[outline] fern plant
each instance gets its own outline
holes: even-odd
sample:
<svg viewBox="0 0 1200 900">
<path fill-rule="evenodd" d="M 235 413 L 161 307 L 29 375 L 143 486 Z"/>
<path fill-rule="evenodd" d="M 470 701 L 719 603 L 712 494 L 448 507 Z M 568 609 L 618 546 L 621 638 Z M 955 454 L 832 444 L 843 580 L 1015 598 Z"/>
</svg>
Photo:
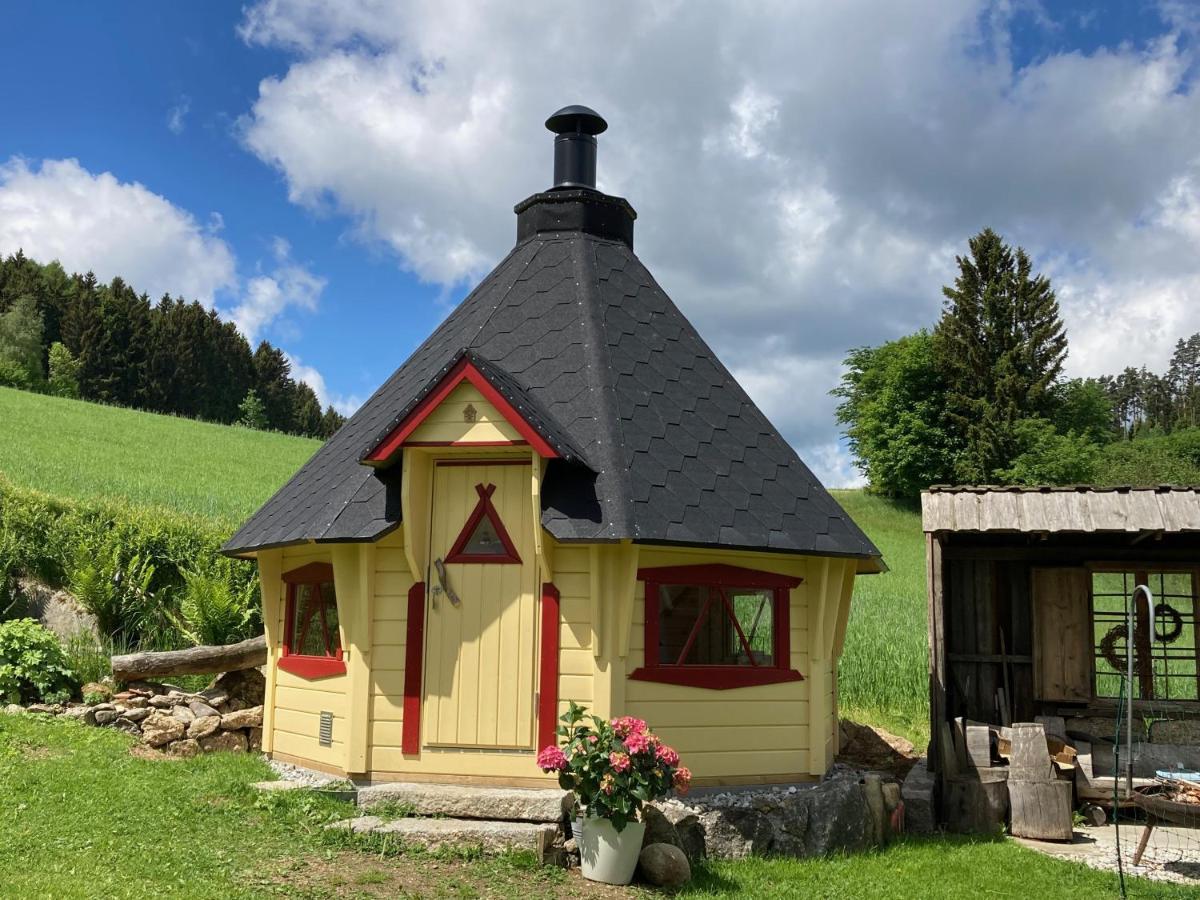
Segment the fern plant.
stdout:
<svg viewBox="0 0 1200 900">
<path fill-rule="evenodd" d="M 258 606 L 253 582 L 234 588 L 225 572 L 183 570 L 184 588 L 179 606 L 180 614 L 177 623 L 179 630 L 195 644 L 219 645 L 237 642 L 257 633 L 259 623 Z"/>
</svg>

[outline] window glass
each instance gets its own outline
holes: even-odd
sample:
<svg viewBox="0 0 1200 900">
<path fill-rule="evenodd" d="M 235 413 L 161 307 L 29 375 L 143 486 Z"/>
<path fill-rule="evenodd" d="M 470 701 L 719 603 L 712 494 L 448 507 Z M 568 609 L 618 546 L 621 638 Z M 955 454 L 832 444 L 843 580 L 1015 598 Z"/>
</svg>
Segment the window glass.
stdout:
<svg viewBox="0 0 1200 900">
<path fill-rule="evenodd" d="M 1134 632 L 1134 676 L 1131 693 L 1135 699 L 1198 700 L 1198 682 L 1196 621 L 1193 577 L 1191 573 L 1129 572 L 1094 573 L 1092 581 L 1092 621 L 1094 645 L 1095 695 L 1104 698 L 1119 698 L 1127 668 L 1127 645 L 1128 617 L 1132 595 L 1141 577 L 1153 593 L 1155 605 L 1153 627 L 1144 611 L 1136 616 Z"/>
<path fill-rule="evenodd" d="M 484 515 L 475 527 L 463 548 L 463 553 L 470 555 L 483 555 L 506 556 L 508 551 L 501 540 L 493 523 L 488 515 Z"/>
<path fill-rule="evenodd" d="M 340 635 L 338 629 L 338 617 L 334 585 L 330 582 L 295 584 L 292 608 L 292 638 L 290 652 L 297 655 L 316 656 L 335 656 L 340 646 Z"/>
<path fill-rule="evenodd" d="M 659 588 L 659 638 L 658 659 L 660 665 L 719 665 L 774 666 L 774 592 L 768 589 L 723 588 L 697 585 L 664 585 Z"/>
</svg>

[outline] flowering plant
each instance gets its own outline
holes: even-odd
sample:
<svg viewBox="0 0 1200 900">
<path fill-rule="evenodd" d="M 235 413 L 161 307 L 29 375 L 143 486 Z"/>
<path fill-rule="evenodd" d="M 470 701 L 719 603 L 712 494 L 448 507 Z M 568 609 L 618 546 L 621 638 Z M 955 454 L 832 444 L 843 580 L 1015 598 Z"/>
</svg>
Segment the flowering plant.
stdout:
<svg viewBox="0 0 1200 900">
<path fill-rule="evenodd" d="M 680 755 L 649 730 L 643 720 L 627 716 L 606 721 L 596 716 L 586 714 L 586 708 L 571 702 L 558 730 L 564 746 L 550 745 L 538 754 L 538 765 L 544 772 L 557 771 L 560 787 L 573 791 L 588 816 L 609 819 L 618 833 L 630 822 L 638 819 L 644 804 L 668 796 L 671 792 L 686 793 L 691 779 L 691 772 L 680 764 Z"/>
</svg>

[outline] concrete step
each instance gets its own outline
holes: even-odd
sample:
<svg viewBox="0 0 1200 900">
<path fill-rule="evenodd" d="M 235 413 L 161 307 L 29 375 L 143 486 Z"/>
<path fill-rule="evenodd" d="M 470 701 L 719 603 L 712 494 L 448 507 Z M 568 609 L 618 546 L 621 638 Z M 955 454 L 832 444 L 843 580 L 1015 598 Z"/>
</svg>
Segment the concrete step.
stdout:
<svg viewBox="0 0 1200 900">
<path fill-rule="evenodd" d="M 524 849 L 535 853 L 539 860 L 545 861 L 552 856 L 559 830 L 557 825 L 538 823 L 449 818 L 404 818 L 391 820 L 369 815 L 332 823 L 328 828 L 348 830 L 357 834 L 383 834 L 396 836 L 400 841 L 434 850 L 444 847 L 479 847 L 490 854 Z"/>
<path fill-rule="evenodd" d="M 572 801 L 571 793 L 560 790 L 517 788 L 497 788 L 427 783 L 390 782 L 359 788 L 357 802 L 360 809 L 367 810 L 384 803 L 398 803 L 410 807 L 415 815 L 516 822 L 559 823 Z"/>
</svg>

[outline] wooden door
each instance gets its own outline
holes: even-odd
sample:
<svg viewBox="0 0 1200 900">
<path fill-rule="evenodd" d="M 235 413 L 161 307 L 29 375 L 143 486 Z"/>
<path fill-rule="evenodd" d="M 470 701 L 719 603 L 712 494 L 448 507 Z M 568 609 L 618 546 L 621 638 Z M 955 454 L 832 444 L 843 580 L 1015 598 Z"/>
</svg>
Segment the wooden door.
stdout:
<svg viewBox="0 0 1200 900">
<path fill-rule="evenodd" d="M 1038 700 L 1081 701 L 1091 699 L 1093 650 L 1090 622 L 1090 574 L 1085 568 L 1033 568 L 1032 573 L 1032 595 L 1034 630 L 1033 648 L 1035 689 Z"/>
<path fill-rule="evenodd" d="M 521 460 L 468 462 L 440 461 L 435 468 L 431 509 L 430 568 L 427 577 L 426 659 L 423 733 L 428 746 L 522 749 L 532 748 L 535 731 L 536 577 L 532 506 L 531 463 Z"/>
</svg>

